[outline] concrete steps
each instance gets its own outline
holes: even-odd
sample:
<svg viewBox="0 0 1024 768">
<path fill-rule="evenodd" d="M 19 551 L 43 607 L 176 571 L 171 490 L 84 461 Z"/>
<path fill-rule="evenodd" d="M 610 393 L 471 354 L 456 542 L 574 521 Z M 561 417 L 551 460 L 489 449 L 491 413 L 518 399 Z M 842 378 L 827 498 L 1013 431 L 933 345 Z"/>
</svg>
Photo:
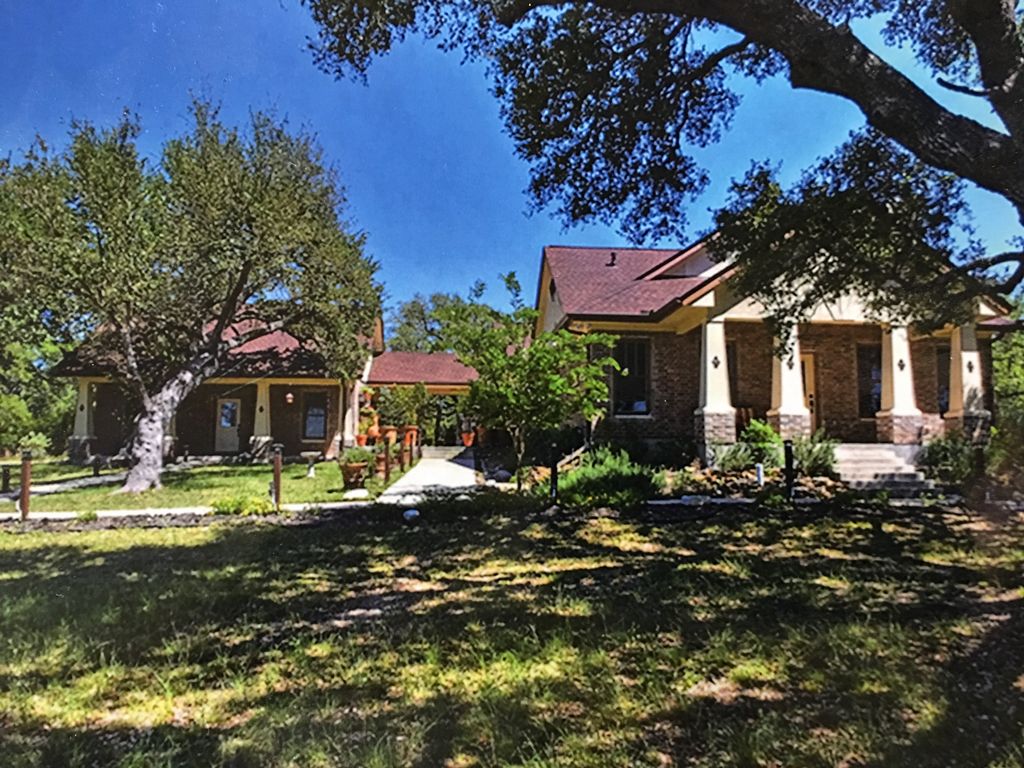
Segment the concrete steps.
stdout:
<svg viewBox="0 0 1024 768">
<path fill-rule="evenodd" d="M 456 458 L 467 449 L 462 446 L 422 446 L 422 458 L 451 460 Z"/>
<path fill-rule="evenodd" d="M 862 490 L 884 490 L 895 496 L 915 496 L 935 489 L 934 482 L 925 478 L 913 463 L 913 448 L 888 444 L 847 444 L 836 446 L 836 467 L 842 481 L 854 488 Z"/>
</svg>

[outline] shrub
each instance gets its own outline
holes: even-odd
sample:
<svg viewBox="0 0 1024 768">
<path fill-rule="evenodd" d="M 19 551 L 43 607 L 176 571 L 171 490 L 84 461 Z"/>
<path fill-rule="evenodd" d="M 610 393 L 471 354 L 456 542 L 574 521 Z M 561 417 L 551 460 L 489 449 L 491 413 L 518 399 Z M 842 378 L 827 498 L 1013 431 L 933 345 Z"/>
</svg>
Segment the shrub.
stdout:
<svg viewBox="0 0 1024 768">
<path fill-rule="evenodd" d="M 961 432 L 952 432 L 946 435 L 935 438 L 924 447 L 918 459 L 919 465 L 927 477 L 949 484 L 961 485 L 971 478 L 974 470 L 974 446 Z"/>
<path fill-rule="evenodd" d="M 229 515 L 252 516 L 269 515 L 275 512 L 274 504 L 267 498 L 255 496 L 247 496 L 242 495 L 215 500 L 211 505 L 214 515 Z"/>
<path fill-rule="evenodd" d="M 375 461 L 376 451 L 372 449 L 363 447 L 356 446 L 346 449 L 339 458 L 339 463 L 344 464 L 348 464 L 371 463 Z"/>
<path fill-rule="evenodd" d="M 766 467 L 779 467 L 782 462 L 782 438 L 768 423 L 755 419 L 750 421 L 740 436 L 740 442 L 749 446 L 751 460 L 751 464 L 761 463 Z"/>
<path fill-rule="evenodd" d="M 51 445 L 50 439 L 45 435 L 39 432 L 30 432 L 21 438 L 18 446 L 20 450 L 28 450 L 36 457 L 46 456 L 49 452 Z"/>
<path fill-rule="evenodd" d="M 745 470 L 750 468 L 756 463 L 753 457 L 753 452 L 749 443 L 741 442 L 742 443 L 716 445 L 712 447 L 712 462 L 715 468 L 723 472 L 736 472 Z"/>
<path fill-rule="evenodd" d="M 604 506 L 621 509 L 636 508 L 660 492 L 661 487 L 653 469 L 633 462 L 625 451 L 616 451 L 606 447 L 599 447 L 584 457 L 581 466 L 565 475 L 559 482 L 559 497 L 564 504 L 574 507 L 599 507 Z"/>
<path fill-rule="evenodd" d="M 86 511 L 81 511 L 76 514 L 75 519 L 79 522 L 93 522 L 98 519 L 98 515 L 96 511 L 92 510 L 84 510 Z"/>
<path fill-rule="evenodd" d="M 836 460 L 835 450 L 839 440 L 826 436 L 824 429 L 819 429 L 810 438 L 798 438 L 793 441 L 794 458 L 798 468 L 804 474 L 810 476 L 831 476 L 834 472 Z"/>
</svg>

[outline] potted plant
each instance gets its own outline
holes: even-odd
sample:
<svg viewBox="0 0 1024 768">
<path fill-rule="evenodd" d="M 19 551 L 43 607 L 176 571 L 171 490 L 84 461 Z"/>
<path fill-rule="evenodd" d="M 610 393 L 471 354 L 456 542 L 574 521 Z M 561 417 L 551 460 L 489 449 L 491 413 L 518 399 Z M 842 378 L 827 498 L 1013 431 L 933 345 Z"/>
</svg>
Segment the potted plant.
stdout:
<svg viewBox="0 0 1024 768">
<path fill-rule="evenodd" d="M 364 474 L 369 462 L 373 460 L 375 454 L 366 448 L 354 447 L 348 449 L 341 454 L 339 461 L 345 488 L 357 488 L 362 486 L 365 479 Z"/>
<path fill-rule="evenodd" d="M 380 423 L 380 433 L 384 440 L 393 442 L 397 439 L 398 425 L 404 421 L 404 415 L 400 396 L 388 387 L 382 387 L 377 393 L 374 401 L 376 410 Z"/>
</svg>

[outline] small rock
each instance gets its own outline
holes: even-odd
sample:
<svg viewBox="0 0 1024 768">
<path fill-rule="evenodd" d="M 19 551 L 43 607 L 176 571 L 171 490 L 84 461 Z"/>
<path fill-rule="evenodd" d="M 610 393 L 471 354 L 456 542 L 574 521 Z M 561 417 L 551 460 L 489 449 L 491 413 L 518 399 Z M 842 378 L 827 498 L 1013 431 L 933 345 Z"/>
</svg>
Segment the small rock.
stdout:
<svg viewBox="0 0 1024 768">
<path fill-rule="evenodd" d="M 495 471 L 492 475 L 492 478 L 499 483 L 506 483 L 511 481 L 513 476 L 509 471 L 503 469 Z"/>
<path fill-rule="evenodd" d="M 368 490 L 364 488 L 357 488 L 346 491 L 343 496 L 343 500 L 365 500 L 370 498 L 370 494 Z"/>
</svg>

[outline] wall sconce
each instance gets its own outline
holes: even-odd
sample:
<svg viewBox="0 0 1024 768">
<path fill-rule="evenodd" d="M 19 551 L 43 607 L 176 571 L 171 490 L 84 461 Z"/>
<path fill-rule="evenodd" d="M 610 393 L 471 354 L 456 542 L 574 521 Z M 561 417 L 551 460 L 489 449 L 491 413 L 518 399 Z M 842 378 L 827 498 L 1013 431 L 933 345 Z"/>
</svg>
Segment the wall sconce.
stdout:
<svg viewBox="0 0 1024 768">
<path fill-rule="evenodd" d="M 969 373 L 973 373 L 975 367 L 973 361 L 968 361 L 966 366 Z"/>
<path fill-rule="evenodd" d="M 290 405 L 294 403 L 295 399 L 294 393 L 288 391 L 285 396 L 285 402 Z"/>
<path fill-rule="evenodd" d="M 905 370 L 906 366 L 905 360 L 901 359 L 900 359 L 897 364 L 899 369 L 901 372 Z"/>
<path fill-rule="evenodd" d="M 711 361 L 714 368 L 716 369 L 720 366 L 721 362 L 717 355 Z"/>
</svg>

